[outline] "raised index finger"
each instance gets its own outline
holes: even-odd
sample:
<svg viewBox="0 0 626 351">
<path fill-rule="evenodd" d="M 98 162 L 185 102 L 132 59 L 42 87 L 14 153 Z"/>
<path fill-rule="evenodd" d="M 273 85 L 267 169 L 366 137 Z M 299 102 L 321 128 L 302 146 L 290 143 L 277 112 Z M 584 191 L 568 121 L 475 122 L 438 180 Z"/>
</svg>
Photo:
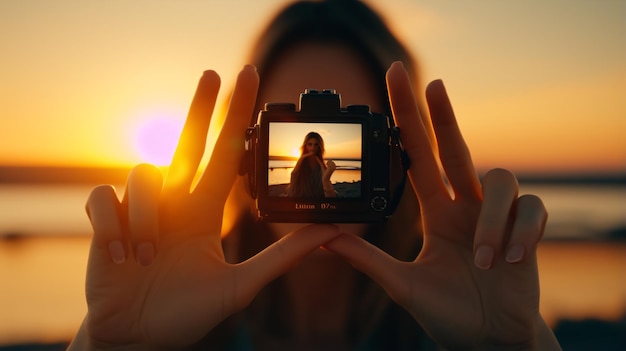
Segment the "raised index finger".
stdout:
<svg viewBox="0 0 626 351">
<path fill-rule="evenodd" d="M 472 161 L 470 153 L 458 126 L 456 118 L 443 83 L 440 79 L 430 83 L 426 90 L 426 95 L 430 113 L 437 140 L 440 160 L 452 187 L 456 195 L 471 197 L 475 198 L 480 196 L 480 183 Z"/>
<path fill-rule="evenodd" d="M 225 201 L 236 178 L 240 165 L 240 161 L 244 154 L 245 136 L 246 129 L 249 125 L 256 101 L 257 92 L 259 83 L 259 78 L 255 66 L 247 65 L 238 75 L 236 84 L 222 129 L 217 140 L 208 165 L 197 186 L 194 190 L 204 196 L 209 195 L 215 200 L 220 202 Z"/>
<path fill-rule="evenodd" d="M 409 172 L 410 178 L 423 207 L 434 196 L 449 196 L 441 175 L 432 145 L 426 129 L 424 125 L 408 75 L 401 62 L 394 62 L 387 72 L 387 82 L 392 110 L 396 123 L 400 129 L 403 143 L 411 161 L 411 168 Z"/>
<path fill-rule="evenodd" d="M 200 80 L 194 97 L 171 164 L 168 171 L 164 187 L 164 192 L 177 191 L 177 190 L 188 191 L 195 176 L 204 153 L 210 121 L 213 113 L 220 85 L 220 79 L 216 72 L 209 70 L 204 72 Z"/>
</svg>

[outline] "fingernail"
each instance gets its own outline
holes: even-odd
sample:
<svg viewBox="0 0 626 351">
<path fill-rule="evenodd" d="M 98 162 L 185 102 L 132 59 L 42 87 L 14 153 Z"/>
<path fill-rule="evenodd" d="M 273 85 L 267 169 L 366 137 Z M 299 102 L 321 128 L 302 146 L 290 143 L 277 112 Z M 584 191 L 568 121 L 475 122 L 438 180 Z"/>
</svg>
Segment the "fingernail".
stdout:
<svg viewBox="0 0 626 351">
<path fill-rule="evenodd" d="M 155 250 L 154 245 L 150 242 L 140 243 L 137 247 L 137 251 L 136 253 L 137 259 L 140 264 L 144 266 L 149 266 L 153 261 L 155 254 Z"/>
<path fill-rule="evenodd" d="M 510 247 L 505 258 L 506 262 L 511 263 L 515 263 L 519 262 L 523 259 L 525 251 L 525 250 L 524 246 L 518 244 Z"/>
<path fill-rule="evenodd" d="M 487 246 L 480 246 L 476 251 L 474 259 L 474 262 L 477 267 L 481 269 L 487 269 L 491 268 L 493 262 L 494 254 L 494 248 Z"/>
<path fill-rule="evenodd" d="M 250 64 L 246 64 L 245 66 L 244 64 L 244 70 L 251 70 L 256 71 L 256 66 Z"/>
<path fill-rule="evenodd" d="M 108 246 L 109 252 L 109 254 L 112 260 L 115 264 L 121 264 L 125 262 L 126 257 L 124 245 L 119 240 L 115 240 L 110 242 Z"/>
<path fill-rule="evenodd" d="M 203 73 L 202 77 L 200 78 L 200 82 L 204 82 L 204 84 L 220 84 L 220 78 L 218 74 L 213 70 L 205 70 Z"/>
<path fill-rule="evenodd" d="M 404 65 L 402 61 L 396 61 L 392 63 L 392 66 L 397 66 L 402 69 L 404 69 Z"/>
</svg>

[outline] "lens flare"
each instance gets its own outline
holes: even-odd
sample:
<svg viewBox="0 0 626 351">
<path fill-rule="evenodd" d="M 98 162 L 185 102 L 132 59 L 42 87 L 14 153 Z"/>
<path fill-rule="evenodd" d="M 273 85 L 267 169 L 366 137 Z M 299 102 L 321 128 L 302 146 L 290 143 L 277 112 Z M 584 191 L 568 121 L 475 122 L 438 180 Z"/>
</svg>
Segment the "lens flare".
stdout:
<svg viewBox="0 0 626 351">
<path fill-rule="evenodd" d="M 176 147 L 181 130 L 183 125 L 183 121 L 169 117 L 153 117 L 146 120 L 137 127 L 135 135 L 135 148 L 141 161 L 153 164 L 159 166 L 166 166 L 170 163 Z"/>
</svg>

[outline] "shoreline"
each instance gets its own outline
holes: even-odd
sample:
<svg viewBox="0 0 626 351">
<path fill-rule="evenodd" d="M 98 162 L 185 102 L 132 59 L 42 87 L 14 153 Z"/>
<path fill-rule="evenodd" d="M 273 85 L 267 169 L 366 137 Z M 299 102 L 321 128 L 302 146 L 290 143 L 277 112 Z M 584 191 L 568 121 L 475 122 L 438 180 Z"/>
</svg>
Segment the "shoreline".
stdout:
<svg viewBox="0 0 626 351">
<path fill-rule="evenodd" d="M 70 166 L 22 166 L 0 165 L 0 184 L 26 183 L 37 184 L 43 183 L 48 184 L 124 184 L 132 167 L 92 167 Z M 520 184 L 577 185 L 606 185 L 611 186 L 622 185 L 626 186 L 626 170 L 619 171 L 599 171 L 595 172 L 585 171 L 555 172 L 551 171 L 539 172 L 516 172 Z M 165 172 L 168 167 L 158 167 Z M 485 173 L 479 171 L 480 176 Z"/>
<path fill-rule="evenodd" d="M 337 192 L 339 198 L 351 198 L 355 199 L 361 197 L 361 181 L 349 183 L 350 182 L 339 182 L 333 184 L 334 188 Z M 268 186 L 268 197 L 280 197 L 287 198 L 286 194 L 287 188 L 289 184 L 277 184 Z"/>
</svg>

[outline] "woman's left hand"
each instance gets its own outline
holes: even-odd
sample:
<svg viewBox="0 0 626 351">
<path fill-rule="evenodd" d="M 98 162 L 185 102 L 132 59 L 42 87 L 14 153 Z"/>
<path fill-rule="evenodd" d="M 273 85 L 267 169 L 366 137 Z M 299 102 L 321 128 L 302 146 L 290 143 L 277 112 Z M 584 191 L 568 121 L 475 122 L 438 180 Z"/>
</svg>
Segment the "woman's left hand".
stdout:
<svg viewBox="0 0 626 351">
<path fill-rule="evenodd" d="M 225 319 L 248 305 L 259 290 L 340 232 L 335 226 L 318 224 L 301 228 L 277 241 L 247 260 L 236 264 L 227 262 L 223 250 L 221 231 L 224 207 L 239 169 L 238 161 L 244 154 L 244 137 L 255 103 L 259 79 L 255 68 L 247 65 L 239 74 L 224 123 L 203 174 L 195 181 L 205 150 L 206 139 L 220 84 L 219 76 L 214 71 L 206 71 L 201 78 L 179 141 L 178 147 L 165 179 L 157 168 L 142 164 L 134 168 L 129 177 L 124 197 L 120 200 L 112 186 L 101 186 L 94 189 L 87 202 L 87 211 L 94 230 L 86 278 L 87 315 L 69 350 L 146 350 L 186 348 L 199 340 Z"/>
<path fill-rule="evenodd" d="M 387 81 L 394 117 L 401 131 L 404 145 L 412 162 L 409 176 L 420 203 L 424 232 L 424 248 L 414 262 L 400 262 L 357 236 L 342 235 L 326 245 L 328 249 L 347 258 L 355 267 L 372 277 L 385 289 L 393 300 L 407 309 L 436 342 L 449 349 L 496 349 L 500 350 L 539 347 L 544 350 L 559 347 L 539 313 L 539 291 L 536 252 L 536 246 L 543 234 L 547 213 L 540 199 L 533 195 L 519 196 L 517 179 L 507 170 L 496 169 L 487 173 L 481 183 L 477 175 L 467 147 L 460 132 L 442 81 L 434 81 L 427 87 L 426 96 L 437 141 L 436 148 L 420 113 L 405 70 L 401 63 L 393 63 L 387 74 Z M 440 161 L 450 187 L 450 192 L 440 171 Z"/>
</svg>

